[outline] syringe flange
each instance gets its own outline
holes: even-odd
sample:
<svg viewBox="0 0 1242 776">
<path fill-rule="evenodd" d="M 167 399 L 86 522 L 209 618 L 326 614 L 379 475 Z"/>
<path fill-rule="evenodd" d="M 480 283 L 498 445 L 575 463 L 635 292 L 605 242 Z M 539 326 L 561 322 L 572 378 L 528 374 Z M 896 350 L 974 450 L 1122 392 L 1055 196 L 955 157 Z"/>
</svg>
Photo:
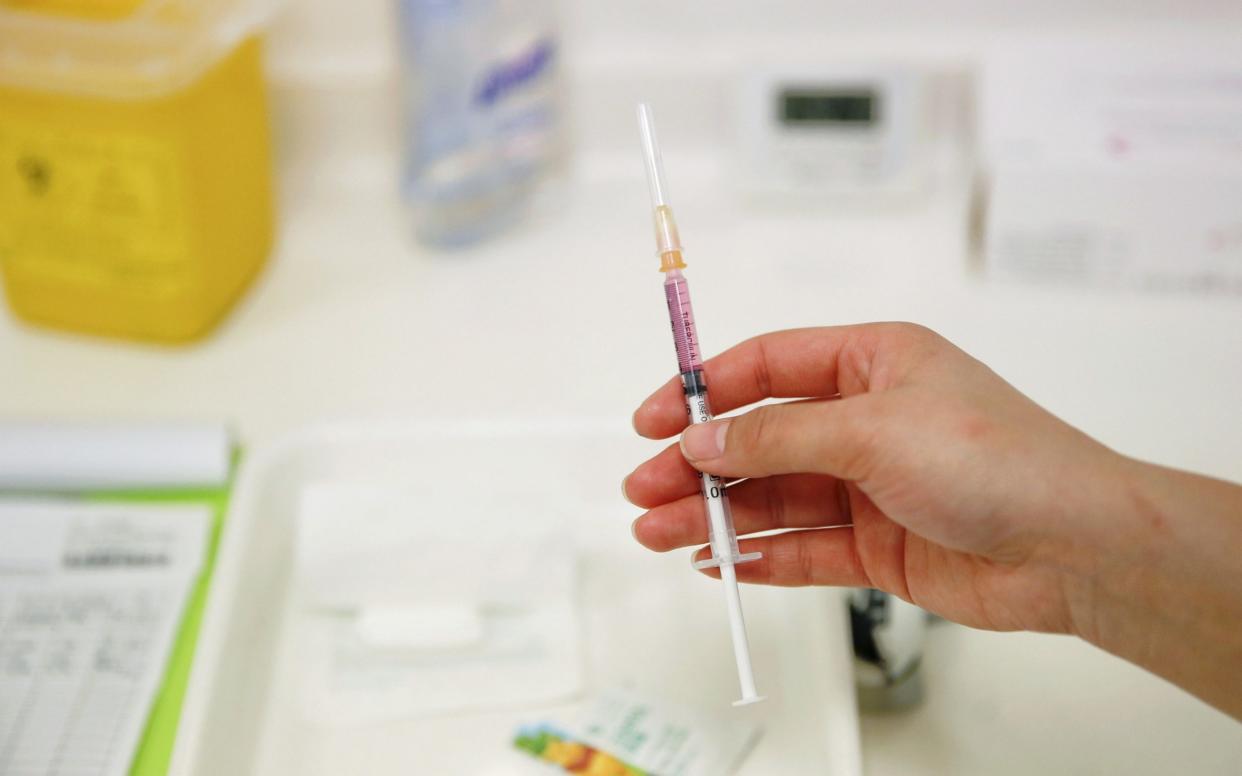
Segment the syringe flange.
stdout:
<svg viewBox="0 0 1242 776">
<path fill-rule="evenodd" d="M 727 564 L 732 565 L 736 565 L 757 560 L 762 558 L 762 552 L 751 552 L 753 553 L 738 554 L 718 557 L 714 557 L 694 562 L 693 566 L 696 570 L 700 570 L 719 567 Z"/>
</svg>

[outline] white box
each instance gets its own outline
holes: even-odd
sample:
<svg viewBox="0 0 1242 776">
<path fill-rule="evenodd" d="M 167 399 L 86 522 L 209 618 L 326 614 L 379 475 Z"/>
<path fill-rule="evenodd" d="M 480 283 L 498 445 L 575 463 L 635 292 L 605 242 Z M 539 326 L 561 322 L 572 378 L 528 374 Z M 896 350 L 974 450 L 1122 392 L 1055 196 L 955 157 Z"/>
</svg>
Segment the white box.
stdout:
<svg viewBox="0 0 1242 776">
<path fill-rule="evenodd" d="M 1242 47 L 1209 34 L 1195 37 L 1045 38 L 1009 42 L 987 57 L 980 97 L 986 187 L 984 250 L 989 270 L 996 276 L 1101 285 L 1242 292 Z"/>
<path fill-rule="evenodd" d="M 1153 168 L 1102 169 L 1089 167 L 1000 165 L 992 169 L 987 206 L 985 248 L 990 275 L 1010 279 L 1079 283 L 1086 285 L 1242 293 L 1242 171 L 1204 171 L 1199 173 Z"/>
</svg>

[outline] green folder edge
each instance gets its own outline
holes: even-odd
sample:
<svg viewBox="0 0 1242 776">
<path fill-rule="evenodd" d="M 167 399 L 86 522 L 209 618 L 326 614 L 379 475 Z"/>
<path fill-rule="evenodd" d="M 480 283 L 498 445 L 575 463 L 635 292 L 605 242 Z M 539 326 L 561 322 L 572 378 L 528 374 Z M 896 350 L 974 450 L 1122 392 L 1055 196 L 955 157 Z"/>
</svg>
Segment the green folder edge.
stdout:
<svg viewBox="0 0 1242 776">
<path fill-rule="evenodd" d="M 235 451 L 228 481 L 222 486 L 211 488 L 150 490 L 115 490 L 86 494 L 87 500 L 131 503 L 198 504 L 210 506 L 212 514 L 204 564 L 186 605 L 186 609 L 167 664 L 161 686 L 153 702 L 147 724 L 130 769 L 130 776 L 166 776 L 176 741 L 182 708 L 198 640 L 207 596 L 214 570 L 220 536 L 227 514 L 233 483 L 240 460 L 240 451 Z"/>
</svg>

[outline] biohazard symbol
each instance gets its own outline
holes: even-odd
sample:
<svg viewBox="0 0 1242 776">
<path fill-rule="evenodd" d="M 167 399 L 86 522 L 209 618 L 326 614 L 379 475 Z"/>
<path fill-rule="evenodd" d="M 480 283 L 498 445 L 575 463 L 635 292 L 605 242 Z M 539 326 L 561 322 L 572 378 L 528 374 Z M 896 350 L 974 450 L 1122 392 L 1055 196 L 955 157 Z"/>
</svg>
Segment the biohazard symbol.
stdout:
<svg viewBox="0 0 1242 776">
<path fill-rule="evenodd" d="M 32 195 L 41 196 L 47 193 L 51 185 L 51 170 L 46 160 L 33 156 L 22 156 L 17 159 L 17 170 L 19 174 L 25 181 L 29 191 Z"/>
</svg>

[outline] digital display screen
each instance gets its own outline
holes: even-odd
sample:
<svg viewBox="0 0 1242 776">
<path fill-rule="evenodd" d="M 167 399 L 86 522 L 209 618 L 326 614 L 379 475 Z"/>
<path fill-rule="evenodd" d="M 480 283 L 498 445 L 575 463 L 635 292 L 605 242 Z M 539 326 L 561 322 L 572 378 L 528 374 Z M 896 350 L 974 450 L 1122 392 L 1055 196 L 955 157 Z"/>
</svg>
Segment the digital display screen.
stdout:
<svg viewBox="0 0 1242 776">
<path fill-rule="evenodd" d="M 874 91 L 864 89 L 848 90 L 785 89 L 779 95 L 779 113 L 781 121 L 787 125 L 828 124 L 863 126 L 875 124 L 879 119 L 878 100 Z"/>
</svg>

